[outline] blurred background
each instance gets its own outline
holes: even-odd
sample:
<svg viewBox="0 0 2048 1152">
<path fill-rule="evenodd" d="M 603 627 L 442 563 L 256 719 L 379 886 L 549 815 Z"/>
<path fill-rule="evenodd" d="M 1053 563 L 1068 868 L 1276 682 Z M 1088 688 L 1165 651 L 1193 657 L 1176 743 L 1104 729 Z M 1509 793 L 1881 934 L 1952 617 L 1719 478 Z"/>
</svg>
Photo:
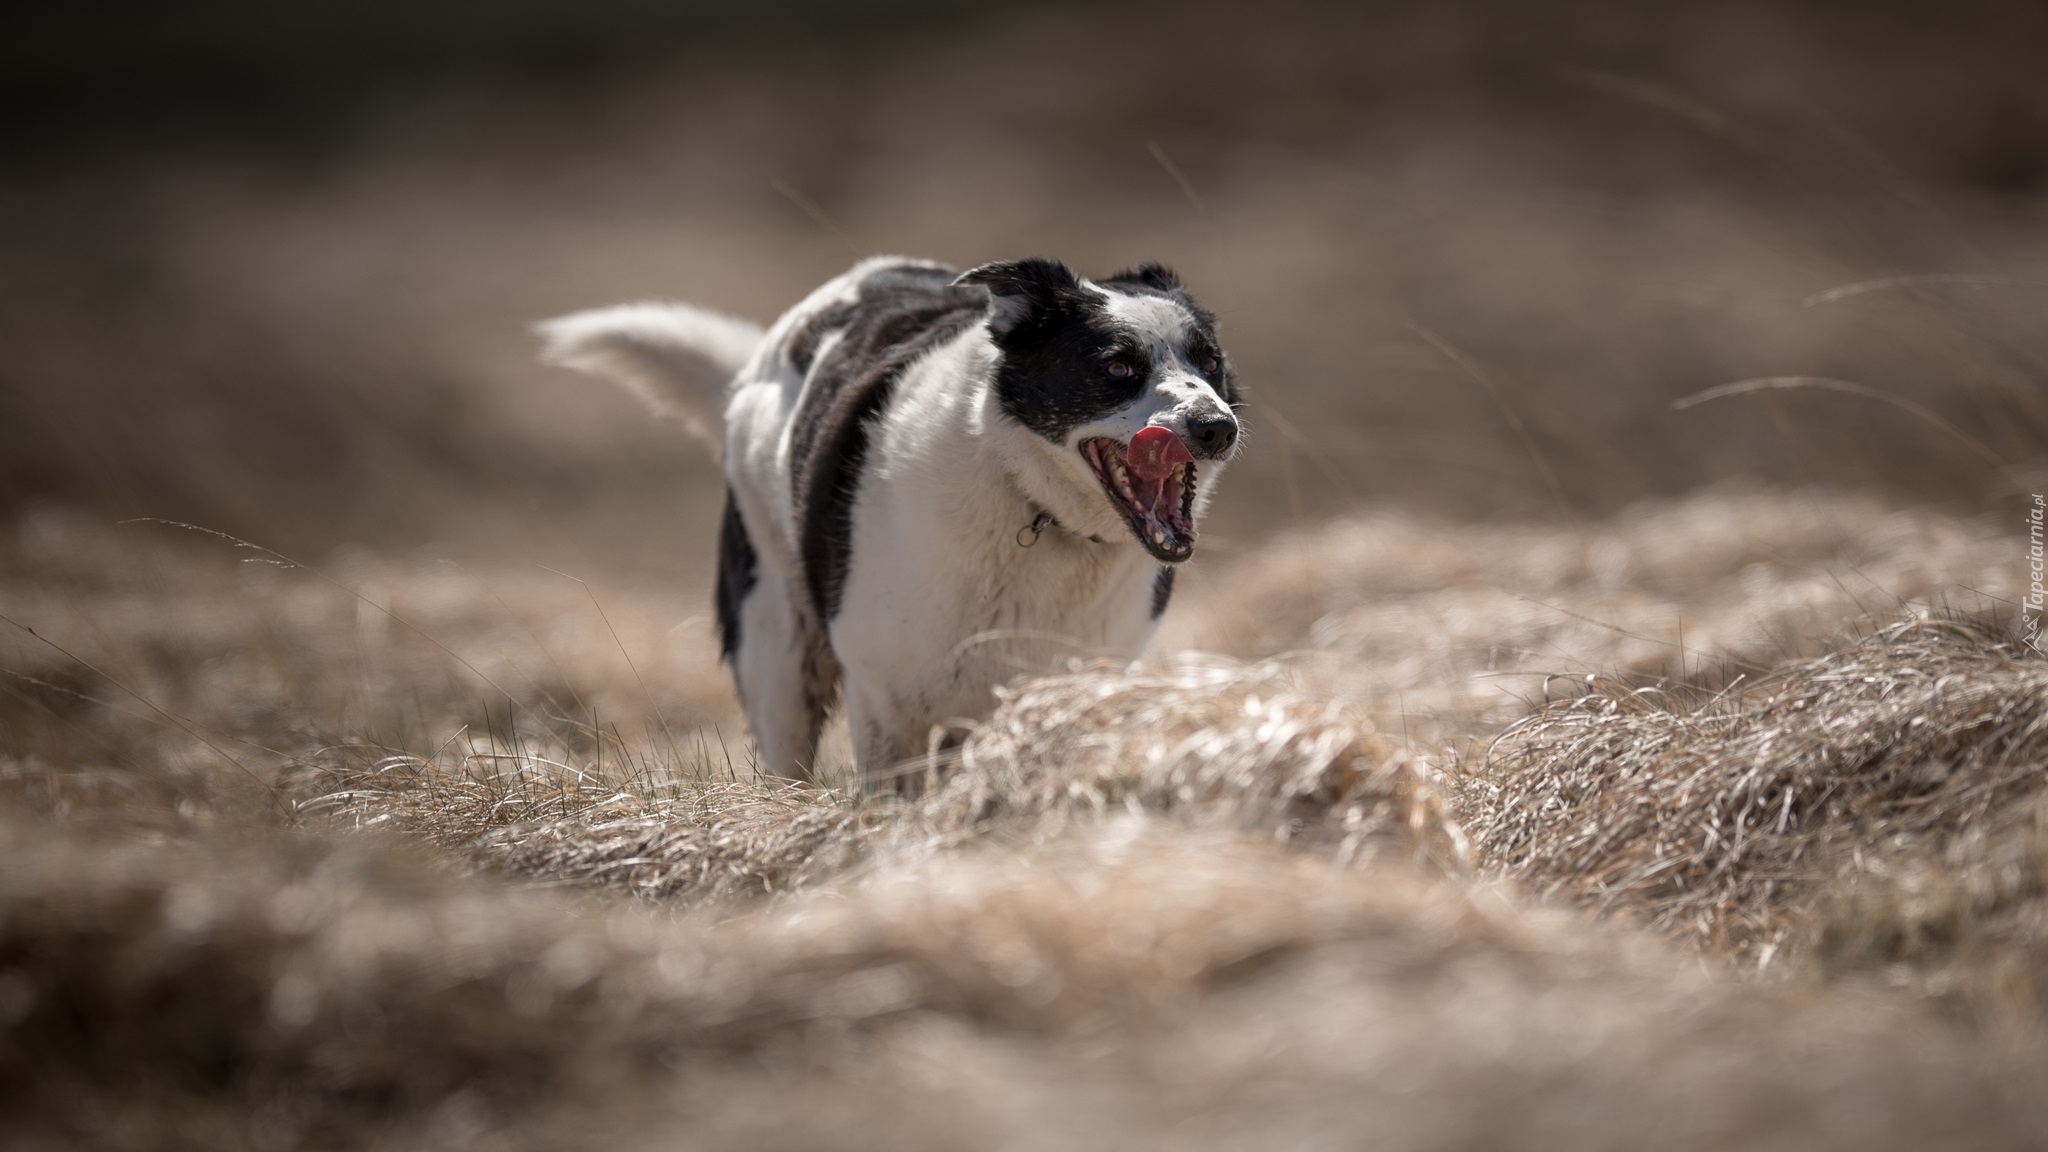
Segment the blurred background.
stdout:
<svg viewBox="0 0 2048 1152">
<path fill-rule="evenodd" d="M 2048 80 L 2048 7 L 2023 0 L 1855 4 L 1793 1 L 1033 4 L 907 0 L 511 0 L 99 2 L 14 13 L 0 60 L 0 519 L 173 517 L 316 558 L 345 545 L 607 565 L 698 580 L 708 571 L 717 472 L 700 449 L 608 388 L 535 364 L 531 322 L 575 308 L 649 297 L 683 298 L 765 321 L 861 254 L 898 251 L 959 263 L 1044 252 L 1098 274 L 1146 258 L 1172 263 L 1217 312 L 1253 401 L 1251 450 L 1222 494 L 1211 536 L 1222 553 L 1359 504 L 1396 505 L 1453 517 L 1582 517 L 1734 476 L 1879 489 L 1888 499 L 1986 511 L 2027 490 L 2048 446 Z M 1903 402 L 1811 389 L 1744 394 L 1677 411 L 1672 401 L 1730 382 L 1787 375 L 1845 380 Z"/>
</svg>

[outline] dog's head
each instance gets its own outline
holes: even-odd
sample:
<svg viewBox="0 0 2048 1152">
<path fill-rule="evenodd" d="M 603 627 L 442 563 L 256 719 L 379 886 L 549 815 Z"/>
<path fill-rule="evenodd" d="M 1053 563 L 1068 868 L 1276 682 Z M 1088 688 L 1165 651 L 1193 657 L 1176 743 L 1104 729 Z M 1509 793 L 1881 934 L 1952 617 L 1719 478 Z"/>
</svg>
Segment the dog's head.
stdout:
<svg viewBox="0 0 2048 1152">
<path fill-rule="evenodd" d="M 1230 366 L 1217 340 L 1215 318 L 1195 301 L 1170 270 L 1149 263 L 1098 281 L 1086 280 L 1055 260 L 1033 259 L 983 265 L 960 276 L 959 283 L 985 286 L 991 294 L 988 330 L 998 354 L 995 385 L 1003 426 L 985 430 L 1025 493 L 1070 530 L 1108 540 L 1129 531 L 1154 558 L 1171 564 L 1192 556 L 1196 521 L 1239 438 L 1239 397 Z"/>
</svg>

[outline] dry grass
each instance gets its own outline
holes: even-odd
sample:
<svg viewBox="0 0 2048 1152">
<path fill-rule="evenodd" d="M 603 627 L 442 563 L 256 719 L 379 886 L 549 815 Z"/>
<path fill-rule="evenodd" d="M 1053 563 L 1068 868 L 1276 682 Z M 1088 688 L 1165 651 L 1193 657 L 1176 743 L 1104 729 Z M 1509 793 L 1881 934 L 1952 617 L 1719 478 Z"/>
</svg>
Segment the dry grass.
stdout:
<svg viewBox="0 0 2048 1152">
<path fill-rule="evenodd" d="M 1811 928 L 1815 966 L 1827 976 L 1874 976 L 1890 986 L 1940 1005 L 1979 1033 L 2003 1043 L 2037 1041 L 2048 1028 L 2048 804 L 2038 794 L 1988 820 L 1947 826 L 1883 854 L 1865 853 L 1840 870 L 1819 897 Z"/>
<path fill-rule="evenodd" d="M 654 591 L 599 596 L 402 558 L 343 558 L 426 636 L 306 572 L 42 527 L 4 594 L 96 671 L 19 634 L 0 719 L 0 1108 L 8 1147 L 2036 1147 L 2040 1083 L 2047 668 L 1977 625 L 1922 620 L 1840 647 L 1878 609 L 1813 593 L 1850 564 L 1940 604 L 1942 580 L 2011 580 L 1984 525 L 1806 494 L 1708 493 L 1605 523 L 1475 530 L 1388 518 L 1340 525 L 1213 574 L 1309 641 L 1294 657 L 1250 664 L 1190 656 L 1130 672 L 1092 668 L 1019 682 L 919 798 L 856 801 L 753 777 L 697 652 L 663 660 Z M 1422 751 L 1333 686 L 1531 667 L 1383 627 L 1365 650 L 1315 649 L 1382 599 L 1485 595 L 1512 568 L 1525 582 L 1658 605 L 1758 604 L 1784 631 L 1747 650 L 1754 677 L 1695 660 L 1660 691 L 1651 649 L 1603 648 L 1613 628 L 1552 634 L 1582 658 L 1638 651 L 1574 700 L 1532 712 L 1483 761 Z M 1482 709 L 1438 719 L 1435 743 L 1487 732 Z M 1780 981 L 1721 973 L 1769 954 Z M 1484 536 L 1513 543 L 1504 561 L 1458 549 Z"/>
<path fill-rule="evenodd" d="M 1166 260 L 1224 317 L 1226 342 L 1253 397 L 1252 447 L 1220 493 L 1215 534 L 1252 547 L 1281 522 L 1306 530 L 1371 498 L 1463 517 L 1598 514 L 1735 475 L 1840 483 L 1982 506 L 2007 480 L 1909 414 L 1863 397 L 1786 391 L 1672 411 L 1669 402 L 1727 382 L 1797 373 L 1839 378 L 1922 406 L 2021 467 L 2036 466 L 2048 423 L 2037 385 L 2048 356 L 2039 312 L 2048 248 L 2034 54 L 2048 21 L 2028 0 L 1863 5 L 1852 20 L 1823 0 L 1324 3 L 1182 6 L 1155 1 L 1106 7 L 922 5 L 933 21 L 819 30 L 792 12 L 769 30 L 693 20 L 685 42 L 632 37 L 633 60 L 383 86 L 373 68 L 357 105 L 315 80 L 324 117 L 245 91 L 218 120 L 121 130 L 130 109 L 93 79 L 113 122 L 33 126 L 54 102 L 16 100 L 0 198 L 0 516 L 41 498 L 203 522 L 286 548 L 429 541 L 524 554 L 582 573 L 592 553 L 704 577 L 720 504 L 716 468 L 626 398 L 535 364 L 528 323 L 606 301 L 677 296 L 766 321 L 862 253 L 893 250 L 968 262 L 1046 251 L 1096 270 Z M 33 29 L 6 46 L 34 56 Z"/>
<path fill-rule="evenodd" d="M 1060 831 L 1072 822 L 1131 812 L 1168 814 L 1200 827 L 1222 827 L 1333 853 L 1337 861 L 1367 863 L 1380 854 L 1455 870 L 1464 863 L 1464 843 L 1437 793 L 1432 771 L 1413 754 L 1380 736 L 1369 720 L 1338 702 L 1305 694 L 1277 666 L 1245 667 L 1211 659 L 1188 659 L 1164 673 L 1134 674 L 1113 670 L 1029 681 L 1002 692 L 1000 708 L 964 742 L 957 770 L 917 814 L 921 822 L 945 829 L 1025 823 L 1041 834 Z"/>
<path fill-rule="evenodd" d="M 1572 523 L 1455 523 L 1390 512 L 1353 516 L 1311 533 L 1291 534 L 1214 574 L 1198 573 L 1170 620 L 1168 642 L 1248 655 L 1293 650 L 1298 670 L 1321 690 L 1358 702 L 1383 723 L 1430 743 L 1493 730 L 1559 695 L 1574 695 L 1588 673 L 1639 681 L 1680 681 L 1717 687 L 1800 657 L 1812 656 L 1908 614 L 1933 610 L 1983 614 L 2017 602 L 2023 587 L 2011 526 L 1919 509 L 1902 509 L 1863 495 L 1815 490 L 1776 491 L 1732 486 L 1635 506 L 1609 519 Z"/>
<path fill-rule="evenodd" d="M 530 1093 L 597 1094 L 624 1105 L 624 1074 L 653 1037 L 581 987 L 554 978 L 573 953 L 555 947 L 570 939 L 582 963 L 596 962 L 604 938 L 541 903 L 455 884 L 398 844 L 368 838 L 346 847 L 271 834 L 211 835 L 189 843 L 99 835 L 10 815 L 0 827 L 6 850 L 4 960 L 9 1009 L 0 1049 L 12 1147 L 347 1147 L 395 1134 L 405 1147 L 406 1122 L 438 1107 L 496 1118 Z M 582 1029 L 559 1026 L 581 1015 Z"/>
<path fill-rule="evenodd" d="M 1959 621 L 1916 619 L 1831 655 L 1790 666 L 1754 683 L 1688 705 L 1683 694 L 1597 683 L 1587 695 L 1513 725 L 1498 738 L 1485 762 L 1459 781 L 1460 811 L 1487 865 L 1542 892 L 1565 894 L 1693 938 L 1712 953 L 1763 965 L 1787 946 L 1803 946 L 1815 903 L 1838 869 L 1871 858 L 1937 852 L 1952 836 L 1987 835 L 2014 818 L 2031 825 L 2029 800 L 2048 792 L 2048 665 L 1984 627 Z"/>
<path fill-rule="evenodd" d="M 956 753 L 905 772 L 944 771 L 944 783 L 918 800 L 851 799 L 829 790 L 746 775 L 706 776 L 709 751 L 668 767 L 625 757 L 579 769 L 566 749 L 539 750 L 529 738 L 500 748 L 445 747 L 435 757 L 325 755 L 319 768 L 292 784 L 298 814 L 412 833 L 486 863 L 552 882 L 620 888 L 646 896 L 710 901 L 794 891 L 863 864 L 873 852 L 918 855 L 986 838 L 1056 839 L 1074 828 L 1133 814 L 1151 814 L 1188 827 L 1244 832 L 1363 866 L 1382 856 L 1453 873 L 1464 867 L 1465 847 L 1425 763 L 1381 737 L 1367 720 L 1335 701 L 1302 694 L 1277 666 L 1245 666 L 1215 659 L 1183 662 L 1159 675 L 1104 668 L 1030 680 L 1002 693 L 1002 704 Z"/>
<path fill-rule="evenodd" d="M 360 768 L 331 768 L 313 777 L 318 794 L 296 806 L 302 814 L 332 813 L 353 826 L 388 826 L 499 867 L 551 883 L 618 888 L 649 897 L 712 901 L 785 892 L 845 869 L 861 858 L 880 814 L 808 785 L 749 776 L 716 782 L 688 772 L 671 774 L 666 782 L 583 769 L 528 752 L 439 758 L 389 757 Z"/>
<path fill-rule="evenodd" d="M 355 546 L 290 559 L 205 532 L 156 523 L 120 523 L 74 510 L 44 509 L 19 521 L 0 548 L 0 610 L 42 637 L 0 624 L 0 660 L 15 671 L 86 676 L 134 706 L 144 697 L 173 713 L 245 733 L 278 734 L 308 716 L 324 716 L 327 732 L 391 745 L 449 738 L 442 722 L 457 714 L 481 735 L 490 728 L 485 709 L 511 707 L 562 722 L 553 730 L 592 752 L 597 729 L 640 741 L 649 731 L 690 748 L 693 726 L 734 716 L 731 686 L 717 660 L 709 607 L 693 590 L 642 575 L 611 573 L 587 583 L 526 557 L 470 562 L 428 550 L 388 553 Z"/>
<path fill-rule="evenodd" d="M 100 843 L 9 817 L 0 827 L 13 867 L 0 879 L 7 1020 L 0 1046 L 12 1146 L 588 1147 L 593 1141 L 715 1147 L 870 1147 L 937 1148 L 996 1142 L 1031 1148 L 1326 1146 L 1372 1131 L 1376 1146 L 1878 1148 L 2030 1146 L 2043 1117 L 2018 1082 L 1911 1013 L 1864 996 L 1828 999 L 1715 982 L 1652 943 L 1395 870 L 1337 871 L 1303 856 L 1128 819 L 1027 852 L 980 852 L 896 870 L 721 925 L 612 905 L 571 910 L 529 894 L 443 875 L 377 839 L 155 845 Z"/>
</svg>

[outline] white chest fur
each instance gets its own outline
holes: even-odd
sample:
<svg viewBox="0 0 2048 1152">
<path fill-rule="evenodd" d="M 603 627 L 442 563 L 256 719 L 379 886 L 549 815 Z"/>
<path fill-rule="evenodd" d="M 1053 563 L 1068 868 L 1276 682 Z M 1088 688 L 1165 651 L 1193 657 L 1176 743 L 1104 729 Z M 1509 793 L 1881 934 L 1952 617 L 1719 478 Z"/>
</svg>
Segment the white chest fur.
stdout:
<svg viewBox="0 0 2048 1152">
<path fill-rule="evenodd" d="M 905 376 L 870 446 L 852 516 L 853 548 L 842 612 L 830 625 L 831 646 L 846 669 L 848 719 L 861 754 L 898 759 L 923 751 L 932 725 L 984 713 L 993 687 L 1020 675 L 1059 669 L 1074 658 L 1131 660 L 1156 629 L 1150 606 L 1159 566 L 1122 532 L 1099 543 L 1050 525 L 1033 540 L 1028 528 L 1038 510 L 1019 489 L 982 432 L 994 402 L 983 376 L 961 361 L 976 355 L 971 341 L 941 351 Z"/>
</svg>

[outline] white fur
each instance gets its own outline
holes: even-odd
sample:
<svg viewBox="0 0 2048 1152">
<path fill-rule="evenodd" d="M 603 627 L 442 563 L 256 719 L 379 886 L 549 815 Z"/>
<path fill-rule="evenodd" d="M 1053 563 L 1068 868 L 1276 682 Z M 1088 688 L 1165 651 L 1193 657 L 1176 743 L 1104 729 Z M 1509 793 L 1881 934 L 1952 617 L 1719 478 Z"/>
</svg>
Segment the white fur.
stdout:
<svg viewBox="0 0 2048 1152">
<path fill-rule="evenodd" d="M 610 379 L 627 387 L 659 414 L 676 419 L 715 448 L 723 447 L 718 422 L 726 402 L 726 388 L 763 340 L 762 328 L 750 322 L 685 304 L 639 303 L 580 312 L 536 325 L 543 340 L 543 361 Z"/>
<path fill-rule="evenodd" d="M 989 378 L 993 360 L 984 331 L 977 329 L 935 352 L 906 374 L 870 448 L 872 461 L 854 509 L 852 560 L 841 612 L 830 628 L 831 645 L 844 666 L 848 722 L 865 771 L 925 752 L 934 725 L 986 716 L 995 686 L 1025 673 L 1051 671 L 1072 657 L 1135 658 L 1156 628 L 1149 609 L 1158 565 L 1138 546 L 1083 462 L 1072 477 L 1044 467 L 1064 454 L 1001 414 Z M 1052 512 L 1066 528 L 1045 530 L 1028 549 L 1018 542 L 1040 507 Z"/>
<path fill-rule="evenodd" d="M 827 630 L 860 767 L 870 784 L 927 750 L 936 728 L 986 716 L 994 687 L 1023 673 L 1053 670 L 1070 657 L 1134 659 L 1157 630 L 1151 607 L 1159 564 L 1140 546 L 1078 448 L 1090 437 L 1126 439 L 1150 423 L 1186 436 L 1189 417 L 1223 402 L 1176 353 L 1174 336 L 1193 320 L 1170 300 L 1108 293 L 1116 316 L 1170 369 L 1127 409 L 1073 431 L 1066 444 L 1052 444 L 1003 413 L 993 382 L 999 356 L 984 323 L 942 344 L 904 371 L 871 435 L 853 506 L 851 559 L 838 613 Z M 733 382 L 725 413 L 726 473 L 757 557 L 757 585 L 745 601 L 734 673 L 767 770 L 805 775 L 817 738 L 805 697 L 810 651 L 803 638 L 818 628 L 805 588 L 791 482 L 791 421 L 805 385 L 781 349 L 810 316 L 856 296 L 860 280 L 880 265 L 910 262 L 877 257 L 820 287 L 755 342 Z M 712 314 L 689 310 L 687 322 L 721 343 L 692 359 L 675 351 L 686 321 L 673 314 L 611 308 L 554 322 L 544 330 L 566 342 L 560 361 L 620 376 L 648 365 L 717 363 L 738 345 L 737 329 L 703 323 Z M 1200 464 L 1199 516 L 1225 461 Z M 1057 520 L 1030 544 L 1027 529 L 1042 509 Z M 581 349 L 629 350 L 626 359 L 598 360 Z"/>
</svg>

